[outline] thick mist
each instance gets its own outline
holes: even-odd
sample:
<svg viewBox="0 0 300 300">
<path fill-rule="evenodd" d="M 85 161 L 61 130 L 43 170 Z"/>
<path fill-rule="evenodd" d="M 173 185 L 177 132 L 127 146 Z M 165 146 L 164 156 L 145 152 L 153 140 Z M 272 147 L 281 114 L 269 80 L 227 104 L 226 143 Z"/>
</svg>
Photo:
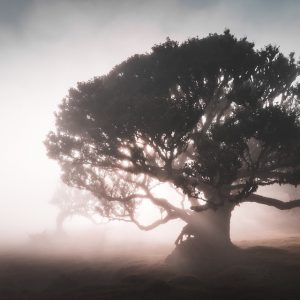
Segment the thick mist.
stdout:
<svg viewBox="0 0 300 300">
<path fill-rule="evenodd" d="M 118 222 L 111 224 L 93 225 L 87 220 L 75 217 L 66 221 L 64 225 L 68 237 L 64 238 L 53 236 L 55 229 L 55 219 L 59 211 L 50 203 L 59 181 L 60 172 L 57 164 L 47 158 L 43 142 L 48 131 L 54 127 L 54 112 L 67 91 L 79 81 L 84 81 L 96 76 L 107 73 L 112 67 L 133 54 L 150 51 L 153 45 L 164 41 L 166 37 L 182 41 L 189 37 L 206 35 L 211 32 L 222 32 L 226 27 L 239 37 L 247 36 L 250 41 L 254 41 L 258 48 L 269 43 L 278 44 L 285 53 L 295 51 L 297 57 L 300 53 L 300 42 L 297 38 L 300 21 L 298 14 L 300 3 L 296 1 L 211 1 L 139 1 L 17 1 L 0 1 L 0 36 L 1 46 L 0 67 L 0 135 L 2 139 L 0 151 L 0 180 L 1 184 L 0 211 L 0 248 L 6 249 L 10 246 L 22 245 L 24 251 L 30 249 L 53 252 L 53 249 L 67 253 L 72 250 L 74 254 L 91 255 L 102 253 L 128 253 L 133 249 L 145 253 L 146 249 L 151 249 L 150 253 L 164 254 L 170 252 L 183 224 L 174 222 L 147 233 L 140 231 L 132 225 Z M 272 238 L 298 234 L 299 224 L 294 217 L 289 218 L 290 212 L 281 212 L 274 209 L 253 204 L 243 204 L 234 210 L 232 222 L 231 233 L 233 241 L 252 239 Z M 269 187 L 262 192 L 270 196 L 275 194 L 285 201 L 290 197 L 279 187 Z"/>
</svg>

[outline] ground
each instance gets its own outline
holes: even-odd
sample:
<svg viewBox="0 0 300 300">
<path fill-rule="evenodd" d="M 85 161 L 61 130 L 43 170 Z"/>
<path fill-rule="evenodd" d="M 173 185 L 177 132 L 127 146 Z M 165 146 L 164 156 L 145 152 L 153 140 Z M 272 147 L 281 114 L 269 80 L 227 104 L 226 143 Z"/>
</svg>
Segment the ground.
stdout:
<svg viewBox="0 0 300 300">
<path fill-rule="evenodd" d="M 137 258 L 114 256 L 90 260 L 82 257 L 50 255 L 49 253 L 45 256 L 36 253 L 35 255 L 10 253 L 2 253 L 0 257 L 0 300 L 23 300 L 27 299 L 40 300 L 56 300 L 123 299 L 170 299 L 174 300 L 179 299 L 267 299 L 300 299 L 300 237 L 291 237 L 283 239 L 240 242 L 239 246 L 244 249 L 247 259 L 239 260 L 235 263 L 220 269 L 206 273 L 192 274 L 186 271 L 172 270 L 165 265 L 161 255 L 143 259 L 141 255 Z"/>
</svg>

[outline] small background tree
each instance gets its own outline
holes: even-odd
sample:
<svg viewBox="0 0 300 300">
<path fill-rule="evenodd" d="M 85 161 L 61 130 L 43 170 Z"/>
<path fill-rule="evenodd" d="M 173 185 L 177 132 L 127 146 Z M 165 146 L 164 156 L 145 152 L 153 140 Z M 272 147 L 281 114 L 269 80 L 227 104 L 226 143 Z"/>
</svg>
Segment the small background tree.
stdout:
<svg viewBox="0 0 300 300">
<path fill-rule="evenodd" d="M 57 233 L 63 233 L 64 231 L 63 226 L 65 221 L 69 218 L 76 216 L 83 217 L 95 224 L 97 224 L 97 218 L 99 222 L 99 214 L 97 214 L 96 208 L 98 204 L 98 200 L 89 192 L 80 190 L 76 188 L 73 188 L 61 183 L 55 192 L 50 203 L 57 207 L 59 211 L 56 220 L 56 229 Z"/>
</svg>

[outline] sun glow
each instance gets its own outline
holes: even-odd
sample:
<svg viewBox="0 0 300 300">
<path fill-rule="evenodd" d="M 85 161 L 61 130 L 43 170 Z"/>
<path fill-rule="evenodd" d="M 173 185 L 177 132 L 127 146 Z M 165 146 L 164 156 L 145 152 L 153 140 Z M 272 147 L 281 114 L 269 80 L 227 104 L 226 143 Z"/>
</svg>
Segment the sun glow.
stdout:
<svg viewBox="0 0 300 300">
<path fill-rule="evenodd" d="M 162 198 L 166 200 L 171 204 L 179 208 L 184 208 L 184 200 L 185 200 L 184 196 L 169 183 L 161 183 L 153 188 L 152 193 L 155 197 Z M 141 204 L 136 213 L 138 219 L 143 225 L 147 225 L 161 218 L 162 216 L 162 210 L 151 202 L 151 201 L 146 199 L 141 202 Z"/>
</svg>

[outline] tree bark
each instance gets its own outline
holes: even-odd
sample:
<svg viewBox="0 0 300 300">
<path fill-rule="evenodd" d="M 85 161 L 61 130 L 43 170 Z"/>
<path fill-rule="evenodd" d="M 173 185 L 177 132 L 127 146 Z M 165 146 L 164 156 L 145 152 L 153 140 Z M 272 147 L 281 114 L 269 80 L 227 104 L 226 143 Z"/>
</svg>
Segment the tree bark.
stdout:
<svg viewBox="0 0 300 300">
<path fill-rule="evenodd" d="M 231 214 L 235 205 L 227 203 L 215 210 L 209 209 L 199 213 L 193 213 L 189 222 L 185 229 L 184 235 L 181 241 L 177 243 L 176 247 L 172 254 L 167 258 L 167 262 L 177 265 L 181 268 L 189 266 L 193 268 L 197 266 L 203 269 L 211 268 L 213 266 L 220 265 L 228 260 L 227 258 L 232 255 L 236 248 L 232 243 L 230 237 L 230 226 Z"/>
<path fill-rule="evenodd" d="M 234 207 L 232 204 L 227 203 L 215 210 L 211 209 L 198 213 L 194 213 L 191 218 L 190 226 L 194 232 L 194 237 L 203 247 L 207 246 L 216 248 L 220 247 L 223 248 L 233 246 L 230 237 L 230 226 L 231 214 Z"/>
</svg>

